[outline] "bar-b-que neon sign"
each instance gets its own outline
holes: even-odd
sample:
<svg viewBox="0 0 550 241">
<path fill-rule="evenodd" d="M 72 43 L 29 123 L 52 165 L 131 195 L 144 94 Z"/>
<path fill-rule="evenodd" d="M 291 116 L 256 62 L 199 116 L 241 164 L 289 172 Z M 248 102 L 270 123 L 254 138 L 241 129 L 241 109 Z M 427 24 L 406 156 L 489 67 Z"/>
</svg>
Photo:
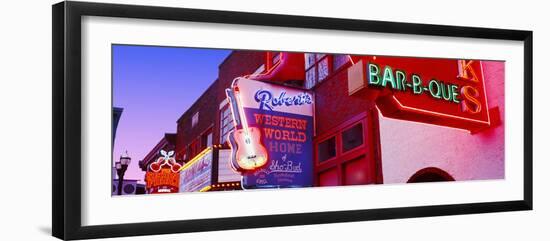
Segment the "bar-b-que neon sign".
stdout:
<svg viewBox="0 0 550 241">
<path fill-rule="evenodd" d="M 491 123 L 487 102 L 481 62 L 477 60 L 464 60 L 400 57 L 372 56 L 362 56 L 355 59 L 357 64 L 355 68 L 363 68 L 364 78 L 367 85 L 367 97 L 376 101 L 378 107 L 384 116 L 399 119 L 415 121 L 468 130 L 474 132 L 489 127 Z"/>
</svg>

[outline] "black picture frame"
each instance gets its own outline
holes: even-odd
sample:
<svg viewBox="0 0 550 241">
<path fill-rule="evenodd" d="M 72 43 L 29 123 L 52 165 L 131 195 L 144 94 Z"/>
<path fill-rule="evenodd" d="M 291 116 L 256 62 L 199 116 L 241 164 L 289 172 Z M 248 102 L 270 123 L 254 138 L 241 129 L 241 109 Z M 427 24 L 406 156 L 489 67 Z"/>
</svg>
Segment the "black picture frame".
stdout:
<svg viewBox="0 0 550 241">
<path fill-rule="evenodd" d="M 144 6 L 81 2 L 61 2 L 52 6 L 53 41 L 52 45 L 53 57 L 53 127 L 53 159 L 52 230 L 53 236 L 63 239 L 80 239 L 159 234 L 283 226 L 390 219 L 526 210 L 532 210 L 533 199 L 532 176 L 532 121 L 533 31 L 528 31 L 405 23 L 268 14 Z M 90 226 L 81 226 L 81 140 L 82 136 L 81 125 L 81 20 L 82 16 L 93 16 L 221 23 L 267 26 L 294 27 L 316 29 L 343 30 L 435 36 L 465 37 L 474 38 L 524 41 L 524 161 L 524 190 L 523 199 L 497 202 L 471 203 L 451 205 L 436 205 L 430 206 L 325 212 L 207 219 Z"/>
</svg>

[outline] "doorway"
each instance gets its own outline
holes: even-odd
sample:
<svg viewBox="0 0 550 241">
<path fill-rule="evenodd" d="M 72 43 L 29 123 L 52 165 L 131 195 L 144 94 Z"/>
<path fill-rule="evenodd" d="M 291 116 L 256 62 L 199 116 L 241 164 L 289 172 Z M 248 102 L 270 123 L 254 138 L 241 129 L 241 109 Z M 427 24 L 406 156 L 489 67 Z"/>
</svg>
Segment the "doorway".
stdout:
<svg viewBox="0 0 550 241">
<path fill-rule="evenodd" d="M 357 185 L 381 183 L 381 177 L 377 177 L 379 166 L 376 161 L 376 139 L 373 135 L 378 135 L 378 131 L 369 119 L 367 113 L 362 113 L 334 128 L 328 133 L 321 135 L 314 140 L 315 150 L 315 182 L 317 186 L 330 186 Z"/>
<path fill-rule="evenodd" d="M 450 175 L 450 174 L 443 170 L 435 167 L 430 167 L 419 170 L 413 176 L 411 176 L 407 182 L 408 183 L 412 183 L 433 182 L 454 181 L 456 180 Z"/>
</svg>

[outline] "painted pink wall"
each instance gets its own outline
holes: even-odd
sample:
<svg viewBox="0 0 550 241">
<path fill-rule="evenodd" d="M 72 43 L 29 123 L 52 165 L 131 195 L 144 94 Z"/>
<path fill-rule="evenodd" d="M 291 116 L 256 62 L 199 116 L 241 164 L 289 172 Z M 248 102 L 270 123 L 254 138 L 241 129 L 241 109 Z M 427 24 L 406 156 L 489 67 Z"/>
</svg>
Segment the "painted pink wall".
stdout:
<svg viewBox="0 0 550 241">
<path fill-rule="evenodd" d="M 404 183 L 416 172 L 427 167 L 437 167 L 447 172 L 457 180 L 467 180 L 500 179 L 504 178 L 504 62 L 490 61 L 482 61 L 489 108 L 498 107 L 501 121 L 499 125 L 473 135 L 465 131 L 437 126 L 380 117 L 380 129 L 382 156 L 382 166 L 384 183 Z"/>
</svg>

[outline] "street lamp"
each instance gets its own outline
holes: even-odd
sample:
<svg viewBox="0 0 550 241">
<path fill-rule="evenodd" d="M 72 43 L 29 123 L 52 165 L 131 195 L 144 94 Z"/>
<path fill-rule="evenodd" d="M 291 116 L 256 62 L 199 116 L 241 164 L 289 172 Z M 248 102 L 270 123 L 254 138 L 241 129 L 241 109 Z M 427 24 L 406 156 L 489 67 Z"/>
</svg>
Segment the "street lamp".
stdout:
<svg viewBox="0 0 550 241">
<path fill-rule="evenodd" d="M 121 154 L 119 161 L 118 160 L 115 164 L 115 167 L 117 171 L 117 174 L 119 178 L 118 182 L 118 186 L 117 191 L 118 189 L 118 195 L 122 195 L 122 189 L 124 177 L 125 171 L 126 173 L 127 168 L 131 161 L 131 159 L 128 155 L 127 150 L 122 156 Z"/>
</svg>

